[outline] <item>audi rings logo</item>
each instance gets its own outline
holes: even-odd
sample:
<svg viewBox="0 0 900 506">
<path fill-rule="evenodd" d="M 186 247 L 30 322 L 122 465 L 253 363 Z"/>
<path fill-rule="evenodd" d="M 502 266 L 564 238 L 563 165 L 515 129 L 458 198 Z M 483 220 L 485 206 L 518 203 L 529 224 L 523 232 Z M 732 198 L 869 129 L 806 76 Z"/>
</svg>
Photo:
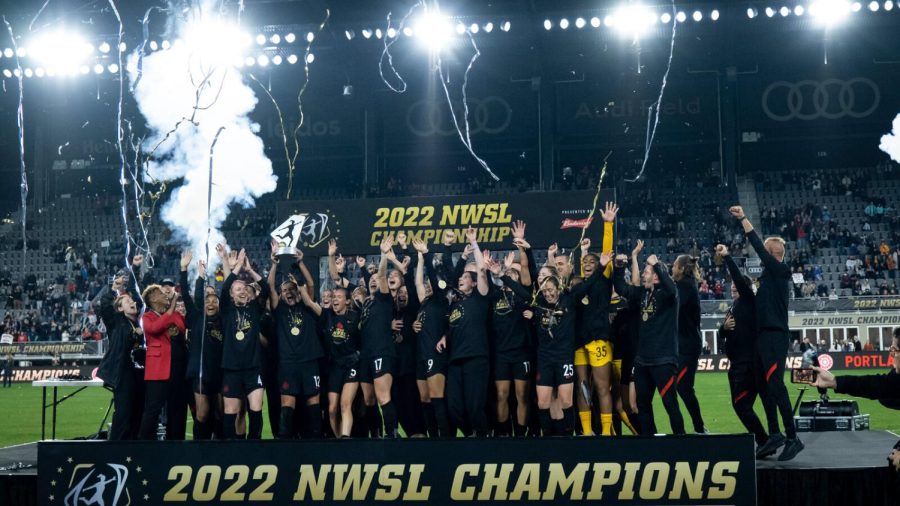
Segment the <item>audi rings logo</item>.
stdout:
<svg viewBox="0 0 900 506">
<path fill-rule="evenodd" d="M 421 100 L 413 104 L 407 111 L 406 120 L 407 126 L 414 135 L 422 137 L 437 135 L 446 136 L 453 136 L 457 135 L 449 109 L 445 102 L 437 101 Z M 468 99 L 470 134 L 497 134 L 506 130 L 510 125 L 512 118 L 512 109 L 506 100 L 497 96 L 489 96 L 482 99 Z M 459 104 L 454 104 L 460 129 L 464 129 L 463 107 Z"/>
<path fill-rule="evenodd" d="M 827 79 L 821 81 L 803 80 L 793 83 L 782 81 L 772 83 L 763 92 L 761 101 L 764 112 L 772 120 L 782 122 L 794 119 L 808 121 L 820 119 L 861 118 L 868 116 L 876 110 L 880 102 L 880 91 L 876 83 L 866 78 L 858 77 L 849 80 Z"/>
</svg>

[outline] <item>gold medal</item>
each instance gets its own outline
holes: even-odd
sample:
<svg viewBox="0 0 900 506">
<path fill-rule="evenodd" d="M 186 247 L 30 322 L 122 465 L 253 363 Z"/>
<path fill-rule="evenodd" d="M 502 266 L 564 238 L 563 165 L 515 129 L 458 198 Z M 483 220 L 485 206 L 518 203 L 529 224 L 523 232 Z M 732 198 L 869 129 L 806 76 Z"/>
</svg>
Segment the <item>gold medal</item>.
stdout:
<svg viewBox="0 0 900 506">
<path fill-rule="evenodd" d="M 293 336 L 296 336 L 300 334 L 300 329 L 297 327 L 292 327 L 291 331 L 290 331 Z"/>
<path fill-rule="evenodd" d="M 648 321 L 649 318 L 649 314 L 646 312 L 645 311 L 642 315 L 643 322 L 644 321 Z"/>
<path fill-rule="evenodd" d="M 235 336 L 238 341 L 242 341 L 245 337 L 245 335 L 243 331 L 240 331 L 236 332 Z"/>
</svg>

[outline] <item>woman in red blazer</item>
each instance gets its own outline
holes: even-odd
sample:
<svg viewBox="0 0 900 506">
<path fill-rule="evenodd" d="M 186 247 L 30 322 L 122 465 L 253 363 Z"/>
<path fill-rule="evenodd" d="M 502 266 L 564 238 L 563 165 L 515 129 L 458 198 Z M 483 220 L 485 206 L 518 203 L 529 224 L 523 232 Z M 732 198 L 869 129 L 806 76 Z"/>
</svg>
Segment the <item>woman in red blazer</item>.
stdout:
<svg viewBox="0 0 900 506">
<path fill-rule="evenodd" d="M 150 285 L 144 290 L 142 297 L 147 302 L 149 309 L 143 316 L 141 322 L 146 340 L 146 361 L 144 374 L 146 387 L 144 409 L 139 432 L 139 439 L 156 440 L 159 416 L 168 398 L 168 387 L 171 368 L 171 355 L 172 337 L 184 332 L 185 326 L 183 316 L 175 311 L 176 297 L 169 297 L 164 293 L 159 285 Z"/>
</svg>

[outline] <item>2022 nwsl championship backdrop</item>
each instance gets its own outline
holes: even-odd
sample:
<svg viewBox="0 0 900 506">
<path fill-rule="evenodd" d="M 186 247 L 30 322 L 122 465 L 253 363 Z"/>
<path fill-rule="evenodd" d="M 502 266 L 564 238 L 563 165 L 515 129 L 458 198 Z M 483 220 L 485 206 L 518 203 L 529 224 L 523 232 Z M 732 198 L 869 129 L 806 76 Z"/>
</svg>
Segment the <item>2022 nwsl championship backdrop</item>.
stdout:
<svg viewBox="0 0 900 506">
<path fill-rule="evenodd" d="M 889 0 L 565 0 L 0 0 L 0 505 L 99 506 L 195 504 L 596 504 L 646 506 L 895 505 L 900 492 L 900 3 Z"/>
</svg>

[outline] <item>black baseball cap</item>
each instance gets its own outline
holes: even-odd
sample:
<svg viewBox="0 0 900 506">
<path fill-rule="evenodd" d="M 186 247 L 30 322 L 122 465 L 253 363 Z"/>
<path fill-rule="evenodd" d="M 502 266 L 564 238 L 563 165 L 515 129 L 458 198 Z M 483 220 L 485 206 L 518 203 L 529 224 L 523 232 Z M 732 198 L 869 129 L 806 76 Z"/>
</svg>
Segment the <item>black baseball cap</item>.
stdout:
<svg viewBox="0 0 900 506">
<path fill-rule="evenodd" d="M 173 279 L 166 277 L 168 278 L 163 278 L 160 283 L 161 285 L 166 286 L 166 285 L 175 287 L 176 285 Z"/>
</svg>

